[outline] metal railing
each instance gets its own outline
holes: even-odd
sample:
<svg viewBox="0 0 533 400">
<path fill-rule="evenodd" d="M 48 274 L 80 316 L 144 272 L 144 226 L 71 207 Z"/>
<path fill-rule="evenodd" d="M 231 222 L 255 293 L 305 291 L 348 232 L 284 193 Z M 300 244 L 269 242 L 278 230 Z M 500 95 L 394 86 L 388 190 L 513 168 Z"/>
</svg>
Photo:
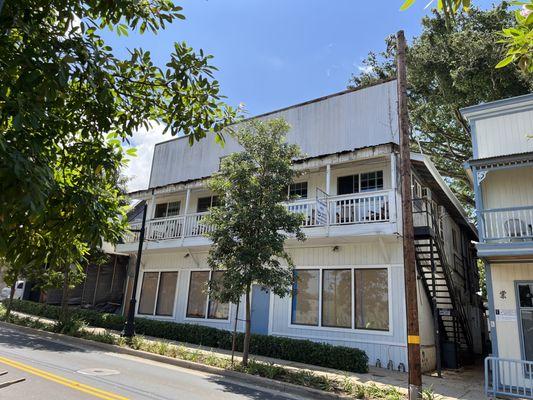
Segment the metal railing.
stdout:
<svg viewBox="0 0 533 400">
<path fill-rule="evenodd" d="M 331 196 L 322 201 L 326 201 L 327 216 L 321 218 L 318 214 L 317 200 L 298 200 L 284 203 L 288 210 L 294 213 L 301 213 L 304 217 L 302 227 L 313 227 L 329 225 L 339 225 L 382 222 L 388 222 L 394 218 L 394 214 L 391 210 L 390 197 L 394 195 L 394 191 L 379 191 L 375 192 L 345 195 L 339 196 Z M 196 213 L 166 218 L 154 219 L 146 222 L 146 239 L 155 241 L 203 236 L 211 230 L 209 226 L 202 223 L 202 217 L 208 213 Z M 123 239 L 127 243 L 133 243 L 139 240 L 139 232 L 131 232 Z M 129 225 L 132 231 L 140 229 L 140 222 Z"/>
<path fill-rule="evenodd" d="M 494 357 L 487 357 L 485 360 L 485 394 L 492 397 L 501 396 L 507 396 L 526 399 L 533 399 L 533 361 L 529 361 Z"/>
<path fill-rule="evenodd" d="M 487 241 L 512 242 L 533 241 L 533 206 L 526 206 L 524 207 L 519 207 L 491 209 L 484 210 L 480 212 L 482 228 L 482 240 Z"/>
</svg>

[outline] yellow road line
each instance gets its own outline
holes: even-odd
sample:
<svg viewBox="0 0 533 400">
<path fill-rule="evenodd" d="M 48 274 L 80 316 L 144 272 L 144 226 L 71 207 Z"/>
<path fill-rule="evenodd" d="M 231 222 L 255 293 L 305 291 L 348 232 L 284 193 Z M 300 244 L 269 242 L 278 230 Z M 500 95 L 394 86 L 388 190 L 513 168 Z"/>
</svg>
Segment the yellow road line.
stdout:
<svg viewBox="0 0 533 400">
<path fill-rule="evenodd" d="M 37 368 L 0 356 L 0 363 L 2 363 L 43 378 L 57 383 L 74 389 L 91 395 L 104 400 L 129 400 L 128 398 L 109 392 L 80 383 L 76 381 L 70 380 Z"/>
</svg>

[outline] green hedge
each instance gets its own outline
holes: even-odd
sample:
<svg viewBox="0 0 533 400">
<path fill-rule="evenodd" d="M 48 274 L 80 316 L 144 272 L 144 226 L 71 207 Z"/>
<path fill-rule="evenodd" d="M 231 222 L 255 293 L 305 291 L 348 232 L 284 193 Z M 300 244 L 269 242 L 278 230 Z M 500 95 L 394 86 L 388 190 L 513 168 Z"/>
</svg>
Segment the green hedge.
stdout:
<svg viewBox="0 0 533 400">
<path fill-rule="evenodd" d="M 329 344 L 281 337 L 252 334 L 249 353 L 257 355 L 354 372 L 368 372 L 368 357 L 364 351 L 350 347 L 334 346 Z M 224 330 L 193 324 L 186 324 L 140 318 L 136 318 L 135 323 L 136 334 L 145 335 L 215 348 L 230 350 L 232 341 L 231 332 Z M 120 331 L 123 327 L 125 318 L 120 315 L 100 313 L 96 311 L 76 308 L 71 310 L 72 316 L 84 320 L 88 325 L 98 327 Z M 60 310 L 59 306 L 54 306 L 22 300 L 13 300 L 12 310 L 52 319 L 58 319 Z M 238 351 L 242 351 L 243 334 L 239 332 L 237 341 Z"/>
</svg>

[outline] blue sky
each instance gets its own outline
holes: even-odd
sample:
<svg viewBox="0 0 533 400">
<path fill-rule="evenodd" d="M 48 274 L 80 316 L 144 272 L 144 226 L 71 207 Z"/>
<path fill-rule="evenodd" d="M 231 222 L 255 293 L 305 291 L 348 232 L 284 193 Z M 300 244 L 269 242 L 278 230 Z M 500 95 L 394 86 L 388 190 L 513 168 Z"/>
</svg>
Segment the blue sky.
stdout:
<svg viewBox="0 0 533 400">
<path fill-rule="evenodd" d="M 249 115 L 255 115 L 339 91 L 345 89 L 351 74 L 357 73 L 369 51 L 381 51 L 384 47 L 384 38 L 403 28 L 408 39 L 420 33 L 420 20 L 430 9 L 423 10 L 429 0 L 419 0 L 407 11 L 398 11 L 403 0 L 368 1 L 350 0 L 183 0 L 179 4 L 183 6 L 186 20 L 179 20 L 157 35 L 148 34 L 117 38 L 114 33 L 105 33 L 104 38 L 118 54 L 126 54 L 126 48 L 141 47 L 151 52 L 155 62 L 163 67 L 176 41 L 185 41 L 195 49 L 201 49 L 214 56 L 213 63 L 219 70 L 216 75 L 228 103 L 235 106 L 243 102 Z M 127 174 L 133 178 L 130 189 L 146 188 L 153 144 L 170 138 L 158 134 L 159 128 L 153 132 L 140 134 L 134 140 L 138 147 L 139 157 L 133 161 Z M 493 1 L 479 0 L 475 3 L 487 8 Z"/>
</svg>

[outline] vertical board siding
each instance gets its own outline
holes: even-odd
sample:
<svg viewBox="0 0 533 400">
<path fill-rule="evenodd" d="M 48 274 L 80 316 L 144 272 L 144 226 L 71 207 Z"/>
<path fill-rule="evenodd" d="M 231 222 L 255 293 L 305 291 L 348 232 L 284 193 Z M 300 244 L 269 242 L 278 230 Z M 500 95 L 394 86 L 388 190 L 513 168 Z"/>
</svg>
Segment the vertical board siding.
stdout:
<svg viewBox="0 0 533 400">
<path fill-rule="evenodd" d="M 338 250 L 333 251 L 333 246 L 313 247 L 301 247 L 288 249 L 297 267 L 314 266 L 348 266 L 352 267 L 365 266 L 388 267 L 390 272 L 390 315 L 391 319 L 390 332 L 381 332 L 345 330 L 333 330 L 325 328 L 316 329 L 296 328 L 290 326 L 290 296 L 283 298 L 272 296 L 270 314 L 270 334 L 326 342 L 333 344 L 359 348 L 367 352 L 371 366 L 379 359 L 384 368 L 391 359 L 396 370 L 401 362 L 407 367 L 404 288 L 403 283 L 402 250 L 400 239 L 387 238 L 382 247 L 376 239 L 352 244 L 338 243 Z M 142 271 L 178 270 L 177 297 L 173 322 L 195 323 L 227 330 L 232 330 L 235 313 L 235 305 L 230 308 L 230 321 L 216 321 L 201 319 L 189 319 L 185 317 L 188 293 L 190 270 L 207 269 L 207 252 L 196 253 L 192 256 L 186 257 L 187 251 L 174 251 L 163 253 L 148 253 L 143 256 Z M 244 328 L 241 321 L 238 328 L 241 332 Z M 244 319 L 241 306 L 240 318 Z"/>
<path fill-rule="evenodd" d="M 299 105 L 258 117 L 262 119 L 283 118 L 292 126 L 287 141 L 300 145 L 302 152 L 309 157 L 313 157 L 388 143 L 398 143 L 396 112 L 396 81 L 391 81 L 382 84 L 329 97 L 315 102 Z M 226 143 L 224 147 L 214 142 L 211 136 L 190 147 L 187 138 L 180 138 L 159 144 L 155 146 L 149 188 L 158 187 L 173 183 L 208 177 L 218 170 L 221 157 L 240 150 L 239 146 L 231 136 L 226 135 Z M 233 128 L 238 129 L 239 124 Z"/>
<path fill-rule="evenodd" d="M 405 309 L 401 241 L 391 242 L 386 244 L 385 256 L 377 241 L 373 242 L 341 245 L 337 251 L 332 251 L 332 247 L 328 246 L 324 247 L 289 249 L 296 267 L 333 267 L 337 266 L 362 267 L 366 266 L 389 267 L 390 275 L 390 305 L 391 321 L 390 332 L 382 332 L 345 329 L 333 329 L 290 325 L 291 297 L 280 298 L 274 295 L 271 307 L 271 334 L 275 335 L 326 342 L 332 344 L 359 348 L 365 351 L 369 357 L 369 363 L 374 366 L 378 358 L 385 368 L 391 359 L 396 369 L 400 363 L 407 367 L 406 350 L 405 344 L 406 340 Z"/>
<path fill-rule="evenodd" d="M 231 304 L 230 311 L 230 316 L 229 320 L 217 320 L 186 318 L 186 312 L 190 274 L 191 270 L 208 270 L 207 259 L 207 252 L 195 253 L 193 258 L 190 254 L 187 258 L 188 251 L 175 251 L 170 253 L 155 253 L 143 255 L 141 266 L 142 272 L 147 271 L 157 271 L 161 270 L 170 271 L 178 271 L 177 293 L 174 314 L 172 318 L 154 316 L 149 318 L 165 320 L 170 320 L 180 323 L 190 323 L 213 327 L 215 328 L 229 330 L 233 329 L 236 307 Z M 238 322 L 238 329 L 243 331 L 243 322 Z M 243 320 L 244 316 L 241 308 L 239 311 L 239 318 Z M 140 278 L 139 285 L 143 282 Z"/>
<path fill-rule="evenodd" d="M 533 206 L 533 167 L 517 168 L 490 171 L 483 182 L 483 204 L 485 209 L 514 207 L 527 206 Z"/>
<path fill-rule="evenodd" d="M 475 131 L 477 146 L 477 158 L 485 158 L 533 151 L 533 141 L 526 136 L 533 134 L 532 130 L 533 124 L 533 110 L 528 110 L 519 112 L 504 114 L 486 118 L 475 121 Z"/>
</svg>

